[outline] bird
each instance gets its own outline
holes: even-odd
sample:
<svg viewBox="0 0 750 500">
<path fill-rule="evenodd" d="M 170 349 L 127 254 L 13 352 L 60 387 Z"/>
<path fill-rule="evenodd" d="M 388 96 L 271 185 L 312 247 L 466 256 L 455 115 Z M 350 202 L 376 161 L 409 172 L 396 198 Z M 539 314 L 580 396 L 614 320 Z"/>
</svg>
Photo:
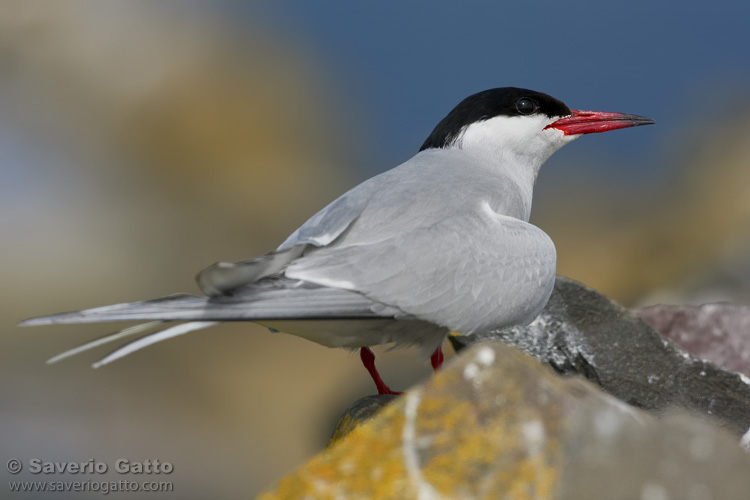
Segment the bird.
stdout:
<svg viewBox="0 0 750 500">
<path fill-rule="evenodd" d="M 451 332 L 465 335 L 532 322 L 550 298 L 556 274 L 556 249 L 548 234 L 529 222 L 534 184 L 542 164 L 557 150 L 581 136 L 654 123 L 651 119 L 632 114 L 575 110 L 545 93 L 514 87 L 488 89 L 465 98 L 438 123 L 412 158 L 355 186 L 308 219 L 276 249 L 262 256 L 238 262 L 216 262 L 197 274 L 196 283 L 204 295 L 176 294 L 145 301 L 117 304 L 27 319 L 21 325 L 126 321 L 145 321 L 52 357 L 50 363 L 114 340 L 140 335 L 94 364 L 96 368 L 157 342 L 228 321 L 249 321 L 329 347 L 357 349 L 380 394 L 396 394 L 377 373 L 372 345 L 417 346 L 423 358 L 429 357 L 435 371 L 443 365 L 442 343 Z"/>
</svg>

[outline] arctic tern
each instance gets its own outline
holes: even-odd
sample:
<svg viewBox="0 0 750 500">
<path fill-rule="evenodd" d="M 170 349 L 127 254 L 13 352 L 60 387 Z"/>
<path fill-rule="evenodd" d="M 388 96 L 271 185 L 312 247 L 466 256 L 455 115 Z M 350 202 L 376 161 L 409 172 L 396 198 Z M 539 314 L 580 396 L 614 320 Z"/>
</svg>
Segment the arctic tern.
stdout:
<svg viewBox="0 0 750 500">
<path fill-rule="evenodd" d="M 533 321 L 548 301 L 556 276 L 556 252 L 553 242 L 541 229 L 529 223 L 533 188 L 540 167 L 554 152 L 582 135 L 654 123 L 645 117 L 620 113 L 573 110 L 547 94 L 508 86 L 484 91 L 465 98 L 433 130 L 415 156 L 396 167 L 359 184 L 322 209 L 289 236 L 277 249 L 257 258 L 236 263 L 218 262 L 201 271 L 195 279 L 205 296 L 181 294 L 29 319 L 21 325 L 118 321 L 146 321 L 53 357 L 50 363 L 107 342 L 142 333 L 141 337 L 109 354 L 93 366 L 101 366 L 154 343 L 225 321 L 250 321 L 330 347 L 360 349 L 360 355 L 380 394 L 394 393 L 378 375 L 370 345 L 418 346 L 425 357 L 431 354 L 432 365 L 437 370 L 443 361 L 441 345 L 450 331 L 465 335 Z M 180 322 L 164 329 L 164 321 Z"/>
</svg>

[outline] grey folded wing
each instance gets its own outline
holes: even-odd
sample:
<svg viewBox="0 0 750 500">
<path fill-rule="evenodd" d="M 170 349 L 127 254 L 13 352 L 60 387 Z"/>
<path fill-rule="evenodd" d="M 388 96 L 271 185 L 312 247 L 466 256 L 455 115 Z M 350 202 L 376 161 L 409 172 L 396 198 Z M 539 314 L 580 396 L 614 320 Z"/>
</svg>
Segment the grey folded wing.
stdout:
<svg viewBox="0 0 750 500">
<path fill-rule="evenodd" d="M 181 294 L 173 295 L 151 300 L 118 304 L 34 318 L 24 321 L 22 326 L 62 323 L 86 323 L 112 321 L 254 321 L 286 319 L 325 319 L 393 317 L 402 314 L 398 309 L 386 306 L 355 292 L 302 283 L 296 280 L 281 278 L 267 280 L 236 291 L 235 295 L 210 298 Z"/>
<path fill-rule="evenodd" d="M 152 300 L 119 304 L 35 318 L 22 322 L 22 326 L 65 323 L 88 323 L 114 321 L 149 321 L 147 323 L 123 329 L 57 355 L 47 362 L 52 363 L 95 347 L 161 327 L 164 321 L 177 321 L 181 323 L 142 337 L 119 348 L 95 364 L 94 368 L 101 366 L 153 344 L 185 333 L 210 327 L 222 321 L 252 321 L 270 326 L 293 323 L 302 328 L 310 322 L 326 325 L 341 323 L 349 325 L 355 322 L 379 325 L 383 322 L 400 323 L 393 320 L 411 318 L 397 309 L 380 304 L 357 293 L 314 285 L 284 278 L 261 280 L 230 295 L 212 299 L 184 294 L 173 295 Z M 330 346 L 349 346 L 344 339 L 329 339 L 330 333 L 310 335 L 290 332 Z M 354 335 L 352 343 L 357 344 L 359 340 L 356 330 L 347 334 Z M 382 338 L 373 336 L 373 342 L 377 343 Z"/>
<path fill-rule="evenodd" d="M 514 324 L 530 322 L 546 304 L 554 284 L 556 256 L 553 243 L 543 231 L 524 221 L 498 214 L 486 215 L 471 213 L 449 218 L 370 244 L 338 245 L 312 250 L 289 264 L 285 271 L 286 276 L 327 286 L 354 290 L 376 301 L 389 304 L 415 317 L 464 334 Z"/>
</svg>

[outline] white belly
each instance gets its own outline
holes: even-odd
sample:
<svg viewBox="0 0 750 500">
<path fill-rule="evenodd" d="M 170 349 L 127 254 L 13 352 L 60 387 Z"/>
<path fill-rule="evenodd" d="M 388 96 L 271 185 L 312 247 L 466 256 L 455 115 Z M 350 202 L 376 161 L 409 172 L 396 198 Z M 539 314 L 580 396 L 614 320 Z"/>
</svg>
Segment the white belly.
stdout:
<svg viewBox="0 0 750 500">
<path fill-rule="evenodd" d="M 424 355 L 429 356 L 442 342 L 448 333 L 447 329 L 423 321 L 413 320 L 397 320 L 388 318 L 384 319 L 309 320 L 290 320 L 258 322 L 264 326 L 289 334 L 295 335 L 328 347 L 353 348 L 375 345 L 392 344 L 396 347 L 418 345 L 422 348 Z"/>
</svg>

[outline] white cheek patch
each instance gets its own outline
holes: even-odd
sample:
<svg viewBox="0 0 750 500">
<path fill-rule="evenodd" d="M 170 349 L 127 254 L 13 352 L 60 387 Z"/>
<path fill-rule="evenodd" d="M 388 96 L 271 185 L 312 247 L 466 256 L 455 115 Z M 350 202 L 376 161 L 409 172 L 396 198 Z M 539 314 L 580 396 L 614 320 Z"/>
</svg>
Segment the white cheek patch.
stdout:
<svg viewBox="0 0 750 500">
<path fill-rule="evenodd" d="M 476 122 L 466 126 L 460 135 L 460 141 L 464 147 L 470 147 L 481 144 L 502 142 L 507 144 L 519 142 L 523 143 L 538 137 L 545 127 L 553 121 L 545 115 L 535 115 L 533 116 L 497 116 L 484 121 Z"/>
<path fill-rule="evenodd" d="M 529 159 L 523 163 L 534 163 L 537 168 L 556 151 L 579 136 L 566 136 L 562 131 L 546 127 L 557 119 L 541 114 L 529 116 L 498 116 L 466 126 L 457 139 L 456 146 L 465 149 L 485 150 L 495 155 Z"/>
</svg>

